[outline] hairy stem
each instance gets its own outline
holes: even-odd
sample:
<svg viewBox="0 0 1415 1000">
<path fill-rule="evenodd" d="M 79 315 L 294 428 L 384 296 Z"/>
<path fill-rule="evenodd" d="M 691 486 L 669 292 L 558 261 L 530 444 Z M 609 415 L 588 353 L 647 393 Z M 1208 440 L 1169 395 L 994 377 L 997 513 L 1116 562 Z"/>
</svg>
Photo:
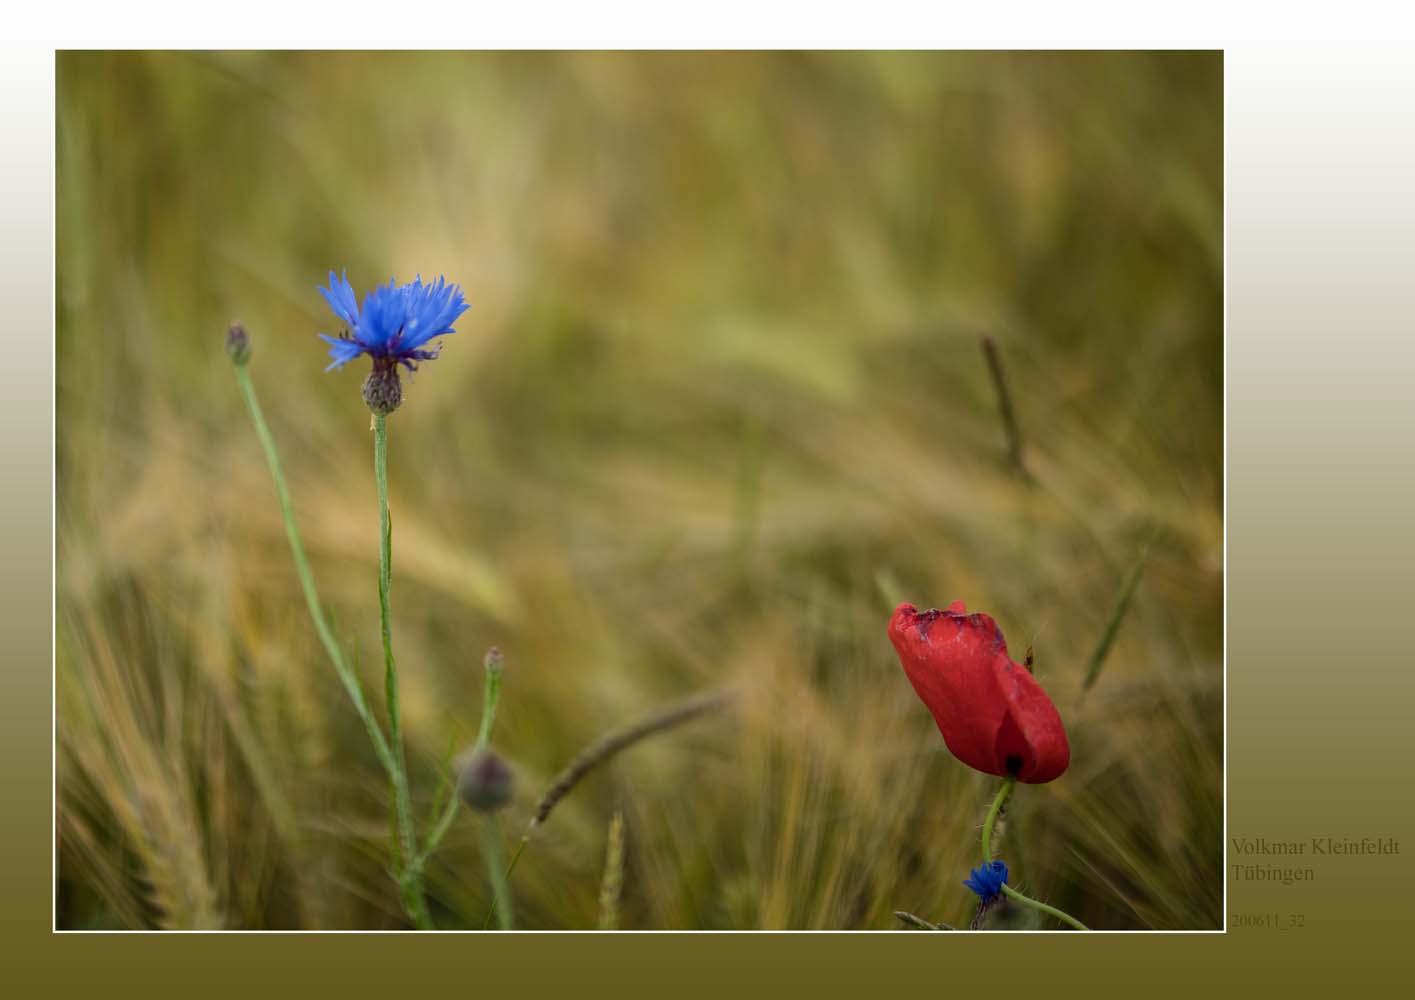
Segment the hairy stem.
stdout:
<svg viewBox="0 0 1415 1000">
<path fill-rule="evenodd" d="M 989 810 L 982 830 L 981 845 L 984 864 L 990 864 L 993 860 L 991 849 L 991 837 L 997 819 L 1005 803 L 1015 787 L 1016 779 L 1010 776 L 1005 778 Z M 1079 930 L 1090 929 L 1078 920 L 1063 911 L 1042 902 L 1032 899 L 1004 883 L 1001 888 L 1003 893 L 1015 901 L 1049 915 Z"/>
<path fill-rule="evenodd" d="M 1005 778 L 988 812 L 982 829 L 981 842 L 982 857 L 985 864 L 990 864 L 993 859 L 991 849 L 991 837 L 997 819 L 1001 813 L 1005 803 L 1015 788 L 1016 780 L 1013 776 Z"/>
<path fill-rule="evenodd" d="M 1049 915 L 1060 921 L 1065 923 L 1078 930 L 1085 931 L 1089 929 L 1085 924 L 1061 910 L 1048 904 L 1032 899 L 1004 883 L 1001 890 L 1011 899 Z"/>
</svg>

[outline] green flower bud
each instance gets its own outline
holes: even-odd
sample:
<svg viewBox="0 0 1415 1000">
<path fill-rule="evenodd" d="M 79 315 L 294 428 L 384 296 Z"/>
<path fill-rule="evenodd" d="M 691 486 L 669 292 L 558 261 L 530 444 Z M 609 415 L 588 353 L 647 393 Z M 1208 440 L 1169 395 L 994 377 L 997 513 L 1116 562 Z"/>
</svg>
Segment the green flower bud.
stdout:
<svg viewBox="0 0 1415 1000">
<path fill-rule="evenodd" d="M 230 324 L 226 337 L 226 349 L 228 354 L 237 366 L 245 366 L 249 361 L 252 351 L 249 335 L 242 324 L 238 322 Z"/>
</svg>

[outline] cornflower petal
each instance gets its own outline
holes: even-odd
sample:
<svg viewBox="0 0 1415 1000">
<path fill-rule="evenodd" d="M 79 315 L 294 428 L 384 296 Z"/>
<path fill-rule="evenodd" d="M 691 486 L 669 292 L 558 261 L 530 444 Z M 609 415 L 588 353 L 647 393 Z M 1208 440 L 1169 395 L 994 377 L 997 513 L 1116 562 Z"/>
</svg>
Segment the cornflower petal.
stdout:
<svg viewBox="0 0 1415 1000">
<path fill-rule="evenodd" d="M 329 273 L 329 288 L 319 288 L 319 290 L 335 314 L 342 319 L 352 328 L 358 326 L 359 318 L 356 295 L 345 277 L 337 276 L 332 269 Z"/>
<path fill-rule="evenodd" d="M 425 347 L 432 338 L 455 332 L 452 325 L 468 307 L 460 287 L 440 276 L 433 283 L 424 283 L 419 274 L 411 283 L 399 285 L 395 278 L 365 294 L 361 309 L 353 288 L 345 276 L 330 270 L 328 287 L 318 288 L 335 315 L 349 326 L 349 332 L 339 337 L 319 334 L 330 346 L 331 363 L 326 370 L 340 367 L 361 354 L 370 355 L 376 369 L 391 372 L 400 364 L 413 371 L 419 362 L 435 359 L 441 347 Z"/>
<path fill-rule="evenodd" d="M 365 350 L 359 343 L 351 339 L 335 337 L 321 333 L 317 335 L 330 345 L 330 355 L 334 360 L 326 367 L 326 371 L 340 367 L 359 356 Z"/>
<path fill-rule="evenodd" d="M 1000 860 L 993 860 L 971 871 L 969 878 L 964 880 L 963 884 L 977 895 L 984 904 L 992 902 L 1001 894 L 1002 886 L 1007 883 L 1009 874 L 1006 864 Z"/>
</svg>

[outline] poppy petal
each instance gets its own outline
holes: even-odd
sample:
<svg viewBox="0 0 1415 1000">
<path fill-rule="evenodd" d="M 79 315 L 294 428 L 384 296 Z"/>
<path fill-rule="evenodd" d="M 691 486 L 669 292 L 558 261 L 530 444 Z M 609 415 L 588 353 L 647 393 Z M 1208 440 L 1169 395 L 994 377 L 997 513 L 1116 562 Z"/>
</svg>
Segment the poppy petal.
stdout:
<svg viewBox="0 0 1415 1000">
<path fill-rule="evenodd" d="M 1058 777 L 1069 765 L 1069 750 L 1059 713 L 1030 672 L 1010 659 L 1004 639 L 995 621 L 988 614 L 966 614 L 963 603 L 955 600 L 947 609 L 919 612 L 913 604 L 901 604 L 890 621 L 889 634 L 908 678 L 933 716 L 949 750 L 964 763 L 980 771 L 1001 776 L 1011 775 L 1026 783 L 1042 783 Z"/>
</svg>

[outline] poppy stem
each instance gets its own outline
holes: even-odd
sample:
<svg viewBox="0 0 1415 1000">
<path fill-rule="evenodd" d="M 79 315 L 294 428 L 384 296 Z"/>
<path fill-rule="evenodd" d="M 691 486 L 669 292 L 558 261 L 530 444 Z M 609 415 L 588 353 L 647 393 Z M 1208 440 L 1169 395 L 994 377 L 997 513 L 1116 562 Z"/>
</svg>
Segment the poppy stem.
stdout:
<svg viewBox="0 0 1415 1000">
<path fill-rule="evenodd" d="M 993 860 L 991 849 L 991 837 L 997 819 L 1015 787 L 1017 778 L 1010 776 L 1005 778 L 989 810 L 982 829 L 981 842 L 983 860 L 985 865 L 990 865 Z M 1079 930 L 1090 930 L 1083 923 L 1061 910 L 1026 896 L 1003 882 L 1000 890 L 1012 900 L 1047 914 Z"/>
<path fill-rule="evenodd" d="M 982 856 L 985 864 L 990 864 L 993 859 L 991 849 L 991 836 L 997 819 L 1001 813 L 1004 805 L 1015 787 L 1016 777 L 1006 777 L 996 796 L 986 817 L 982 830 L 981 840 Z"/>
</svg>

